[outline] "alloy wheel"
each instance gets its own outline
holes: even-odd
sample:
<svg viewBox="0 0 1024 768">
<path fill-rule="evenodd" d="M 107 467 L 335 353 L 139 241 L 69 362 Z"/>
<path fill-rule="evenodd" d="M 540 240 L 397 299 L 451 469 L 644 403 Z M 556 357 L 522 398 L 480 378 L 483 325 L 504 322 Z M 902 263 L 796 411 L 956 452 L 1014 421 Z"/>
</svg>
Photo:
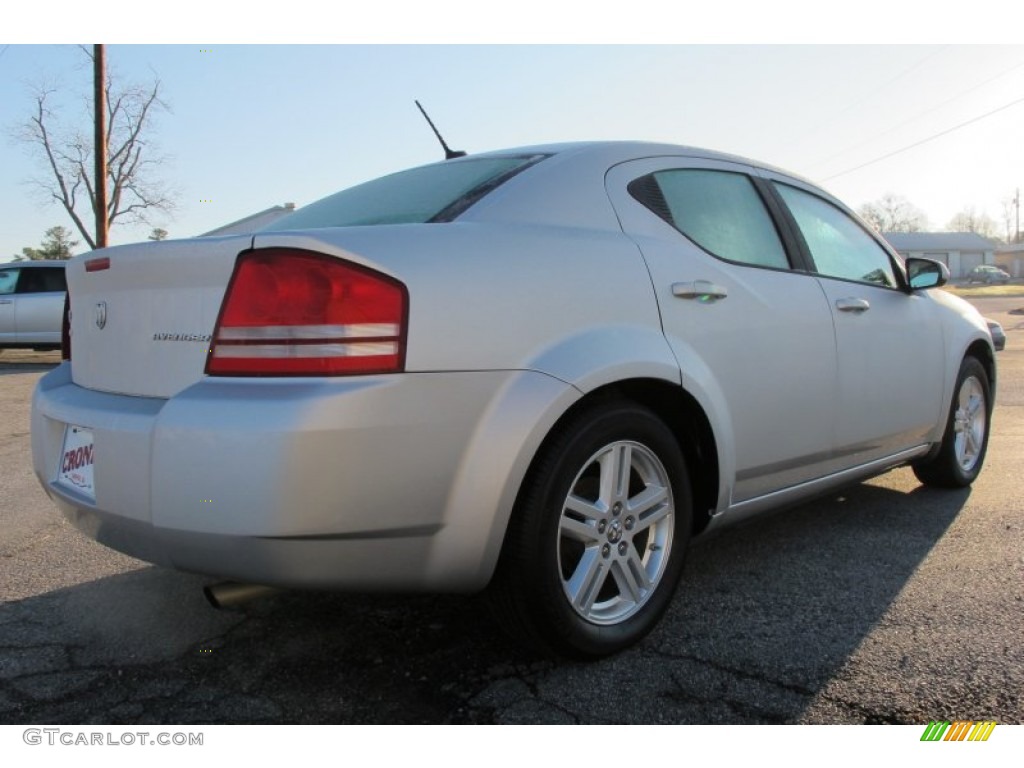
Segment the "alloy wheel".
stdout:
<svg viewBox="0 0 1024 768">
<path fill-rule="evenodd" d="M 964 379 L 959 390 L 957 407 L 954 418 L 955 454 L 957 462 L 964 471 L 972 471 L 979 458 L 983 447 L 986 427 L 986 407 L 984 391 L 977 377 L 971 376 Z"/>
<path fill-rule="evenodd" d="M 618 440 L 602 448 L 587 461 L 577 475 L 564 502 L 558 529 L 558 563 L 565 595 L 575 612 L 589 622 L 604 625 L 622 622 L 638 611 L 655 591 L 666 569 L 673 538 L 675 510 L 671 484 L 666 470 L 654 452 L 640 443 Z"/>
</svg>

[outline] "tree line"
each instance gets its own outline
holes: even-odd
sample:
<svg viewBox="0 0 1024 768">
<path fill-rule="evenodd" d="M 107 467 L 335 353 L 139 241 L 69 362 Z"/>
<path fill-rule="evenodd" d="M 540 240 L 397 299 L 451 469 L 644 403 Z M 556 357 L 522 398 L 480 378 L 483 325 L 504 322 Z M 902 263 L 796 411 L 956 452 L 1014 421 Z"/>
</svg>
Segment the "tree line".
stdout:
<svg viewBox="0 0 1024 768">
<path fill-rule="evenodd" d="M 81 242 L 72 238 L 73 233 L 63 226 L 57 225 L 46 230 L 43 240 L 38 248 L 28 247 L 23 248 L 21 253 L 13 255 L 13 261 L 40 260 L 66 260 L 75 255 L 74 250 Z M 149 240 L 157 241 L 165 239 L 169 233 L 161 228 L 154 228 L 148 237 Z"/>
<path fill-rule="evenodd" d="M 879 232 L 920 232 L 929 230 L 930 225 L 926 214 L 903 196 L 890 193 L 873 202 L 862 205 L 857 211 L 859 215 Z M 990 216 L 984 212 L 980 212 L 973 206 L 967 206 L 949 220 L 942 230 L 950 232 L 966 232 L 975 233 L 998 242 L 1008 243 L 1021 241 L 1020 233 L 1013 232 L 1016 226 L 1014 214 L 1015 199 L 1004 200 L 1003 207 L 1003 228 Z"/>
</svg>

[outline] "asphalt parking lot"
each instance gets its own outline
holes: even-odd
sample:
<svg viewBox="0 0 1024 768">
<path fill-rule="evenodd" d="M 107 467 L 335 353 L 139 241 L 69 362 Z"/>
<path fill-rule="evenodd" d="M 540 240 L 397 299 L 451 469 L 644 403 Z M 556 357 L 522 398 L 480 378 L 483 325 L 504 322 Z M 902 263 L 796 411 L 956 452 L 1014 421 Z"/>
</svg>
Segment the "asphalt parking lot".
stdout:
<svg viewBox="0 0 1024 768">
<path fill-rule="evenodd" d="M 903 468 L 823 500 L 752 522 L 694 547 L 675 601 L 660 627 L 639 646 L 602 662 L 581 665 L 534 657 L 509 644 L 496 629 L 480 597 L 421 597 L 287 593 L 247 604 L 238 610 L 218 611 L 206 604 L 200 589 L 211 580 L 156 568 L 105 549 L 74 532 L 39 489 L 30 467 L 28 418 L 30 390 L 59 354 L 0 352 L 0 723 L 925 723 L 935 718 L 1024 723 L 1024 315 L 1009 314 L 1024 298 L 976 299 L 976 305 L 1007 328 L 1007 349 L 998 355 L 1000 380 L 986 468 L 972 489 L 954 493 L 926 490 Z"/>
</svg>

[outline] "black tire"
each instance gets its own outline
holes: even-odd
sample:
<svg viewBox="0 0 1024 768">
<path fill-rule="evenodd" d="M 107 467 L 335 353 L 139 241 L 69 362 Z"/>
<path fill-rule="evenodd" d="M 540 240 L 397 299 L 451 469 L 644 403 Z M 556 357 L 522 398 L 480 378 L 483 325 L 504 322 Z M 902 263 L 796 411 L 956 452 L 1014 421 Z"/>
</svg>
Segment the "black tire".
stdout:
<svg viewBox="0 0 1024 768">
<path fill-rule="evenodd" d="M 518 497 L 492 588 L 492 604 L 501 623 L 515 636 L 540 650 L 581 658 L 596 658 L 612 654 L 640 640 L 654 627 L 670 603 L 680 576 L 691 533 L 692 495 L 684 458 L 674 435 L 652 411 L 628 402 L 610 402 L 576 415 L 549 438 L 535 460 Z M 615 477 L 629 478 L 626 483 L 612 481 Z"/>
<path fill-rule="evenodd" d="M 914 463 L 913 470 L 918 479 L 925 485 L 948 488 L 961 488 L 969 486 L 981 471 L 987 449 L 991 417 L 991 387 L 986 369 L 977 358 L 968 356 L 963 360 L 958 375 L 941 445 L 937 453 L 927 461 Z"/>
</svg>

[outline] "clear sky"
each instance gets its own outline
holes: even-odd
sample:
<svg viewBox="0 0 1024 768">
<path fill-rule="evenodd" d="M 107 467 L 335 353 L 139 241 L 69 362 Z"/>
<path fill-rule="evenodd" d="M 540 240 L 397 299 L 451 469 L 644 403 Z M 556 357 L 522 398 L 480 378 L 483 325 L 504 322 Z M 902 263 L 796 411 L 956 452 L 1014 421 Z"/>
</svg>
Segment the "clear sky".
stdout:
<svg viewBox="0 0 1024 768">
<path fill-rule="evenodd" d="M 143 239 L 155 225 L 177 237 L 195 235 L 280 203 L 293 202 L 300 206 L 332 192 L 383 173 L 440 159 L 442 152 L 412 102 L 420 98 L 452 147 L 472 152 L 552 141 L 591 139 L 649 139 L 722 150 L 768 162 L 820 182 L 854 208 L 890 192 L 902 195 L 927 214 L 933 229 L 942 229 L 953 215 L 968 205 L 991 215 L 1003 227 L 1003 202 L 1024 184 L 1024 46 L 933 43 L 914 45 L 727 45 L 686 43 L 659 45 L 226 44 L 200 41 L 193 44 L 108 44 L 107 57 L 112 74 L 122 80 L 145 83 L 158 76 L 171 111 L 159 115 L 154 137 L 166 159 L 158 173 L 180 193 L 174 218 L 158 217 L 152 225 L 112 230 L 114 244 Z M 59 88 L 66 115 L 79 114 L 83 130 L 89 130 L 86 102 L 92 76 L 85 55 L 74 46 L 51 44 L 0 32 L 0 261 L 39 243 L 48 226 L 72 224 L 60 206 L 42 204 L 25 181 L 47 173 L 40 161 L 9 136 L 32 110 L 31 86 L 42 82 Z M 133 39 L 131 29 L 107 37 Z M 238 39 L 220 30 L 214 38 Z"/>
</svg>

